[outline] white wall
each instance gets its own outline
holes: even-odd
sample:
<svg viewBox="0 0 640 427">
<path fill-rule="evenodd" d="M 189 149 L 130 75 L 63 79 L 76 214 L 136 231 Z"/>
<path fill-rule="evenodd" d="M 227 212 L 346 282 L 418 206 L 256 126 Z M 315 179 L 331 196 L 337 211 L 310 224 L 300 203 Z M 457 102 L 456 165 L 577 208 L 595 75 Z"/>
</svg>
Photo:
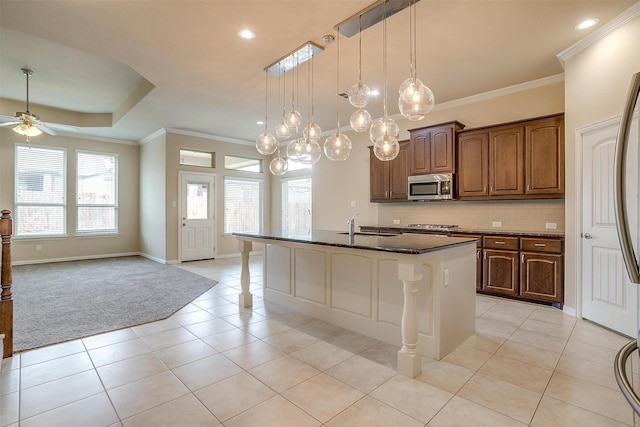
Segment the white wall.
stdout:
<svg viewBox="0 0 640 427">
<path fill-rule="evenodd" d="M 576 129 L 607 119 L 620 116 L 624 103 L 632 74 L 640 71 L 640 2 L 632 7 L 634 18 L 565 61 L 565 112 L 566 183 L 565 214 L 566 218 L 565 281 L 565 303 L 570 307 L 579 308 L 578 291 L 580 273 L 578 251 L 580 247 L 581 213 L 579 194 L 581 190 L 580 159 L 576 158 Z"/>
</svg>

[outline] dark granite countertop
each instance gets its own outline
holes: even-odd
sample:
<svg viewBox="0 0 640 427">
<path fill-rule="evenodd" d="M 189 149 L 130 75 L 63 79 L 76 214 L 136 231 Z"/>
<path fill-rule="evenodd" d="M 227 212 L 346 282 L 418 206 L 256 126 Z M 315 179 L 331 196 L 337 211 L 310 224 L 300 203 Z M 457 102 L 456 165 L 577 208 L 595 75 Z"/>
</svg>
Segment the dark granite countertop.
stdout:
<svg viewBox="0 0 640 427">
<path fill-rule="evenodd" d="M 391 233 L 413 233 L 436 234 L 470 234 L 492 235 L 513 236 L 536 237 L 564 238 L 564 232 L 551 232 L 553 231 L 543 232 L 511 231 L 507 230 L 478 230 L 462 228 L 447 230 L 436 230 L 422 229 L 413 227 L 391 226 L 361 226 L 360 228 L 362 232 L 373 231 L 381 231 Z"/>
<path fill-rule="evenodd" d="M 313 230 L 310 234 L 298 235 L 275 232 L 249 233 L 233 233 L 234 236 L 280 241 L 294 242 L 338 247 L 408 254 L 421 254 L 475 242 L 476 239 L 460 237 L 447 237 L 428 235 L 404 235 L 382 234 L 361 232 L 355 234 L 353 242 L 349 242 L 349 237 L 345 232 L 330 230 Z"/>
</svg>

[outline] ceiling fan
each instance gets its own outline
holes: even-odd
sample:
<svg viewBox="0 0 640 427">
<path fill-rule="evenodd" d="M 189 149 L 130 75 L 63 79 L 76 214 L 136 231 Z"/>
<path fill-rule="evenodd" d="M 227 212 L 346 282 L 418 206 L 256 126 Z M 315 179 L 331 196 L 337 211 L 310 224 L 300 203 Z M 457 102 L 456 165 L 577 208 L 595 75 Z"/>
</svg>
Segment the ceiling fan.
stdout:
<svg viewBox="0 0 640 427">
<path fill-rule="evenodd" d="M 41 121 L 39 115 L 29 112 L 29 78 L 33 73 L 32 69 L 26 68 L 21 69 L 26 78 L 26 111 L 22 112 L 16 112 L 15 116 L 0 115 L 0 127 L 4 127 L 16 125 L 13 129 L 16 133 L 25 136 L 27 143 L 31 137 L 40 135 L 44 132 L 50 135 L 57 135 L 55 128 L 59 130 L 76 131 L 80 130 L 76 127 L 62 124 L 50 123 L 45 123 Z"/>
</svg>

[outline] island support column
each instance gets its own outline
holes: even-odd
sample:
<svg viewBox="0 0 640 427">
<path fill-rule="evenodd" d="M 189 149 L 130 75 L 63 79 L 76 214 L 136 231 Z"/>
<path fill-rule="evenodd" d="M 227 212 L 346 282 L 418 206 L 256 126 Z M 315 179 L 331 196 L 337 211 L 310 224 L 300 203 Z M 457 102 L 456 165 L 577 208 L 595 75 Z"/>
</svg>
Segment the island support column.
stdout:
<svg viewBox="0 0 640 427">
<path fill-rule="evenodd" d="M 239 303 L 240 307 L 248 308 L 252 306 L 252 295 L 250 292 L 250 283 L 249 260 L 249 255 L 252 249 L 252 241 L 240 240 L 238 242 L 242 260 L 241 279 L 241 292 L 239 295 Z"/>
<path fill-rule="evenodd" d="M 416 296 L 418 289 L 418 283 L 422 278 L 422 262 L 416 259 L 415 255 L 412 258 L 401 258 L 398 262 L 398 277 L 403 283 L 404 302 L 401 327 L 402 341 L 402 348 L 398 351 L 397 362 L 397 372 L 414 379 L 421 371 L 422 354 L 417 350 L 418 338 L 418 323 L 416 305 Z"/>
</svg>

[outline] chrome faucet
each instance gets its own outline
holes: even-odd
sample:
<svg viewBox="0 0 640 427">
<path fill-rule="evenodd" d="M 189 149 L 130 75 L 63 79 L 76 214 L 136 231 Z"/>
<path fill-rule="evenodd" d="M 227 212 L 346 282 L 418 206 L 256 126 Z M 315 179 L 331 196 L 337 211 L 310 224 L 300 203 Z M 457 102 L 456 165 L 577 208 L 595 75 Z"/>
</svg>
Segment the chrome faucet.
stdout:
<svg viewBox="0 0 640 427">
<path fill-rule="evenodd" d="M 350 240 L 353 240 L 355 233 L 355 217 L 360 214 L 358 213 L 356 213 L 349 219 L 347 221 L 349 236 Z"/>
</svg>

